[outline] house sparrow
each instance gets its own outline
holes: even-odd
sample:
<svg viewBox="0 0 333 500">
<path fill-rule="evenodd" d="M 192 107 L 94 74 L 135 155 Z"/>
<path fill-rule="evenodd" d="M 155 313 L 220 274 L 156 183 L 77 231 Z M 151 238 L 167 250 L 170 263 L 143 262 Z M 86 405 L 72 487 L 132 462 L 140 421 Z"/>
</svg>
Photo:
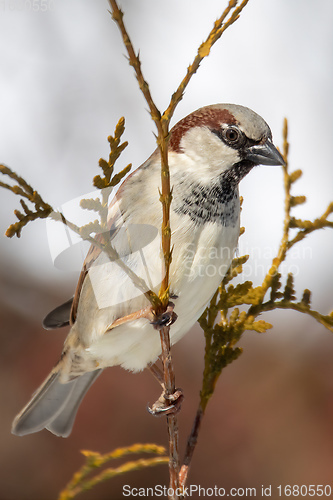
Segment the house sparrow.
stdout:
<svg viewBox="0 0 333 500">
<path fill-rule="evenodd" d="M 160 155 L 158 150 L 124 181 L 109 208 L 108 216 L 112 246 L 118 253 L 118 261 L 95 246 L 91 247 L 85 262 L 74 298 L 50 313 L 44 321 L 45 328 L 54 328 L 68 324 L 72 326 L 65 341 L 61 359 L 27 405 L 13 421 L 12 433 L 23 435 L 46 429 L 57 435 L 66 437 L 70 434 L 79 405 L 87 390 L 104 368 L 119 365 L 134 372 L 140 371 L 156 361 L 161 352 L 160 336 L 151 324 L 152 314 L 149 302 L 143 292 L 145 288 L 158 292 L 162 280 L 161 237 L 162 210 L 158 194 L 161 175 Z M 182 338 L 200 316 L 229 268 L 238 241 L 240 226 L 239 182 L 256 165 L 282 165 L 284 160 L 273 144 L 270 128 L 261 117 L 246 107 L 232 104 L 217 104 L 201 108 L 178 122 L 170 132 L 168 157 L 173 195 L 170 213 L 173 251 L 170 272 L 170 292 L 178 318 L 170 329 L 171 344 L 175 343 Z M 140 287 L 119 263 L 119 259 L 141 279 Z"/>
</svg>

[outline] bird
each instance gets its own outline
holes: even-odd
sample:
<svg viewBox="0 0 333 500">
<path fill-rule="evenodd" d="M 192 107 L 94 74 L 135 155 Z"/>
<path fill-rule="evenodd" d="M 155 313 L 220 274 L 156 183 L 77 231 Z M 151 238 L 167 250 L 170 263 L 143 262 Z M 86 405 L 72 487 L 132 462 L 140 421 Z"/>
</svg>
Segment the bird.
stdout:
<svg viewBox="0 0 333 500">
<path fill-rule="evenodd" d="M 159 148 L 148 159 L 124 180 L 108 208 L 108 227 L 110 242 L 116 253 L 113 257 L 92 244 L 85 260 L 74 297 L 48 314 L 42 324 L 49 329 L 70 325 L 70 331 L 65 341 L 60 360 L 13 422 L 12 433 L 20 436 L 37 432 L 45 428 L 57 436 L 67 437 L 71 432 L 79 405 L 90 386 L 105 368 L 118 365 L 135 373 L 153 365 L 161 354 L 161 343 L 146 291 L 151 290 L 157 293 L 163 278 L 161 239 L 162 212 L 159 196 L 161 185 L 161 162 Z M 191 328 L 203 312 L 228 270 L 237 248 L 240 229 L 240 209 L 239 182 L 257 165 L 284 165 L 283 157 L 273 143 L 271 130 L 263 118 L 247 107 L 234 104 L 214 104 L 200 108 L 182 119 L 170 130 L 168 145 L 168 160 L 172 190 L 170 213 L 172 260 L 170 266 L 170 288 L 171 306 L 175 316 L 169 315 L 171 344 L 178 342 Z"/>
</svg>

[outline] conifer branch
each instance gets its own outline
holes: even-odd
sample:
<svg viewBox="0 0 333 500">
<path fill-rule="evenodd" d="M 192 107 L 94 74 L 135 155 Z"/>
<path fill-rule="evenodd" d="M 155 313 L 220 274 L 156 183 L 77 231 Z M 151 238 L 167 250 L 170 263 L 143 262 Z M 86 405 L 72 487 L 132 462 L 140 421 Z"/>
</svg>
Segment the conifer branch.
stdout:
<svg viewBox="0 0 333 500">
<path fill-rule="evenodd" d="M 151 117 L 157 128 L 157 143 L 161 157 L 161 185 L 160 200 L 162 204 L 162 215 L 161 242 L 164 266 L 162 283 L 159 293 L 161 305 L 155 309 L 157 315 L 165 311 L 168 305 L 170 285 L 169 280 L 169 271 L 172 258 L 170 216 L 170 208 L 172 200 L 172 190 L 170 184 L 170 176 L 168 160 L 169 125 L 177 105 L 180 101 L 190 80 L 197 70 L 201 61 L 208 56 L 212 47 L 226 29 L 237 20 L 241 12 L 249 0 L 243 0 L 237 9 L 238 0 L 231 0 L 220 18 L 216 21 L 205 42 L 199 46 L 198 52 L 193 62 L 189 67 L 186 75 L 172 96 L 169 105 L 165 111 L 161 113 L 154 102 L 148 85 L 142 73 L 140 60 L 135 51 L 123 21 L 123 13 L 119 8 L 116 0 L 109 0 L 112 17 L 118 26 L 129 58 L 129 63 L 133 68 L 140 88 L 148 105 Z M 175 492 L 179 485 L 178 433 L 176 416 L 168 416 L 170 460 L 170 486 Z M 165 327 L 160 330 L 162 351 L 162 359 L 164 368 L 164 377 L 166 393 L 166 397 L 171 396 L 175 390 L 173 364 L 167 360 L 171 360 L 170 347 L 170 327 Z"/>
<path fill-rule="evenodd" d="M 208 403 L 215 390 L 216 383 L 224 368 L 238 358 L 242 352 L 241 348 L 236 345 L 246 330 L 253 330 L 259 333 L 263 333 L 273 327 L 269 322 L 257 319 L 262 313 L 278 309 L 291 309 L 308 315 L 328 329 L 333 332 L 333 311 L 327 316 L 310 308 L 311 291 L 307 289 L 304 290 L 301 300 L 297 301 L 293 275 L 289 272 L 283 291 L 279 270 L 281 263 L 286 259 L 288 251 L 291 247 L 311 232 L 326 227 L 332 227 L 333 223 L 327 219 L 333 211 L 333 203 L 329 204 L 323 215 L 313 222 L 294 219 L 291 215 L 292 208 L 305 201 L 305 196 L 292 196 L 291 191 L 292 185 L 302 176 L 302 170 L 297 170 L 289 174 L 288 165 L 288 124 L 285 118 L 283 129 L 283 155 L 285 162 L 283 169 L 285 196 L 285 214 L 281 241 L 277 256 L 273 259 L 271 267 L 260 286 L 254 287 L 252 281 L 245 281 L 234 286 L 229 282 L 235 277 L 242 272 L 242 265 L 247 261 L 248 255 L 233 260 L 229 270 L 204 313 L 198 320 L 205 336 L 205 363 L 199 403 L 191 433 L 188 439 L 185 456 L 180 475 L 181 485 L 185 485 L 203 417 Z M 289 239 L 290 229 L 296 227 L 300 229 L 293 239 Z M 247 310 L 240 311 L 237 306 L 248 306 Z M 264 301 L 266 293 L 270 291 L 269 300 Z"/>
<path fill-rule="evenodd" d="M 0 167 L 0 171 L 3 175 L 8 177 L 18 184 L 7 184 L 0 180 L 0 187 L 8 190 L 21 197 L 20 202 L 23 212 L 19 210 L 15 210 L 14 213 L 18 220 L 18 222 L 11 224 L 6 231 L 5 235 L 10 238 L 16 235 L 19 239 L 22 229 L 31 221 L 47 218 L 53 210 L 52 206 L 45 202 L 37 191 L 21 177 L 8 167 L 1 164 Z M 35 210 L 31 210 L 28 205 L 24 200 L 25 198 L 29 204 L 33 205 Z"/>
<path fill-rule="evenodd" d="M 135 444 L 131 446 L 123 448 L 119 448 L 109 453 L 102 455 L 98 452 L 86 451 L 81 452 L 86 457 L 86 462 L 77 473 L 76 472 L 66 487 L 59 495 L 58 500 L 71 500 L 79 494 L 94 487 L 98 484 L 112 478 L 132 471 L 167 463 L 169 458 L 165 455 L 166 451 L 164 447 L 153 444 Z M 92 473 L 99 469 L 112 460 L 119 459 L 132 454 L 155 454 L 159 457 L 144 459 L 143 458 L 133 461 L 126 462 L 118 467 L 110 467 L 102 471 L 91 477 Z"/>
</svg>

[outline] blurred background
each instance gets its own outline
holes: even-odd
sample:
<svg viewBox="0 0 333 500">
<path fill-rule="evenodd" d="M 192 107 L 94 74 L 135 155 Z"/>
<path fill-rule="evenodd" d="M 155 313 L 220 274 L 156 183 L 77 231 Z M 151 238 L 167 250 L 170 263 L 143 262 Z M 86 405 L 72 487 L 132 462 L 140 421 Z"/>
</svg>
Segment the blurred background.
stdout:
<svg viewBox="0 0 333 500">
<path fill-rule="evenodd" d="M 98 159 L 109 155 L 107 139 L 121 115 L 126 117 L 125 139 L 130 143 L 119 162 L 119 169 L 131 162 L 137 167 L 155 150 L 154 127 L 125 56 L 117 27 L 110 18 L 107 1 L 52 0 L 24 2 L 0 0 L 0 160 L 24 177 L 55 208 L 92 191 L 91 178 L 98 173 Z M 41 500 L 55 498 L 83 462 L 78 450 L 87 449 L 103 452 L 137 442 L 167 443 L 165 421 L 151 417 L 145 407 L 159 396 L 160 388 L 148 372 L 134 375 L 117 368 L 108 369 L 97 381 L 81 405 L 71 437 L 60 439 L 46 431 L 22 438 L 10 435 L 11 421 L 58 360 L 67 329 L 47 333 L 41 326 L 42 318 L 52 309 L 72 296 L 78 276 L 78 268 L 72 271 L 54 266 L 45 221 L 37 221 L 24 228 L 20 239 L 0 237 L 0 388 L 2 400 L 0 416 L 0 500 Z M 262 335 L 248 331 L 240 341 L 245 353 L 223 373 L 207 411 L 188 482 L 207 487 L 255 487 L 292 484 L 332 484 L 333 440 L 333 335 L 307 316 L 281 310 L 262 318 L 274 323 L 274 329 Z M 276 145 L 281 145 L 283 116 L 289 117 L 290 168 L 303 169 L 304 175 L 294 186 L 294 195 L 307 195 L 308 203 L 295 209 L 294 216 L 313 219 L 322 214 L 333 197 L 332 154 L 333 122 L 333 3 L 329 0 L 251 0 L 238 21 L 223 36 L 193 78 L 175 114 L 173 124 L 198 107 L 218 102 L 232 102 L 246 105 L 262 115 L 270 125 Z M 227 3 L 222 1 L 172 0 L 166 2 L 121 0 L 126 25 L 142 61 L 142 68 L 158 107 L 164 111 L 198 48 Z M 279 167 L 259 167 L 241 182 L 241 193 L 244 197 L 242 222 L 247 231 L 240 241 L 239 254 L 249 253 L 251 257 L 242 276 L 259 285 L 276 252 L 282 232 L 283 202 L 282 172 Z M 295 248 L 282 268 L 284 276 L 294 271 L 298 295 L 305 287 L 313 291 L 313 307 L 326 314 L 332 309 L 332 234 L 327 230 L 313 234 Z M 197 326 L 173 350 L 177 380 L 187 396 L 179 419 L 182 452 L 196 410 L 203 366 L 203 334 Z M 118 478 L 85 494 L 86 499 L 122 498 L 122 484 L 140 487 L 168 483 L 166 466 Z M 18 197 L 1 189 L 0 234 L 14 221 L 13 209 L 18 208 Z"/>
</svg>

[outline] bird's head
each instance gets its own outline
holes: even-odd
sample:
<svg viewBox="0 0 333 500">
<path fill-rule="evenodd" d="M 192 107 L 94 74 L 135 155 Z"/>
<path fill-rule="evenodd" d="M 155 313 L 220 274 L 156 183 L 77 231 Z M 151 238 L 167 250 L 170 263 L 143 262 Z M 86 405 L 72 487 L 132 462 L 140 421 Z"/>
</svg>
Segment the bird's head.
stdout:
<svg viewBox="0 0 333 500">
<path fill-rule="evenodd" d="M 201 108 L 179 121 L 170 132 L 169 151 L 170 158 L 176 155 L 184 155 L 182 163 L 184 168 L 199 178 L 204 184 L 217 177 L 237 165 L 241 168 L 243 164 L 245 171 L 241 178 L 255 165 L 284 165 L 284 160 L 272 141 L 271 129 L 263 119 L 249 108 L 233 104 L 216 104 Z"/>
</svg>

